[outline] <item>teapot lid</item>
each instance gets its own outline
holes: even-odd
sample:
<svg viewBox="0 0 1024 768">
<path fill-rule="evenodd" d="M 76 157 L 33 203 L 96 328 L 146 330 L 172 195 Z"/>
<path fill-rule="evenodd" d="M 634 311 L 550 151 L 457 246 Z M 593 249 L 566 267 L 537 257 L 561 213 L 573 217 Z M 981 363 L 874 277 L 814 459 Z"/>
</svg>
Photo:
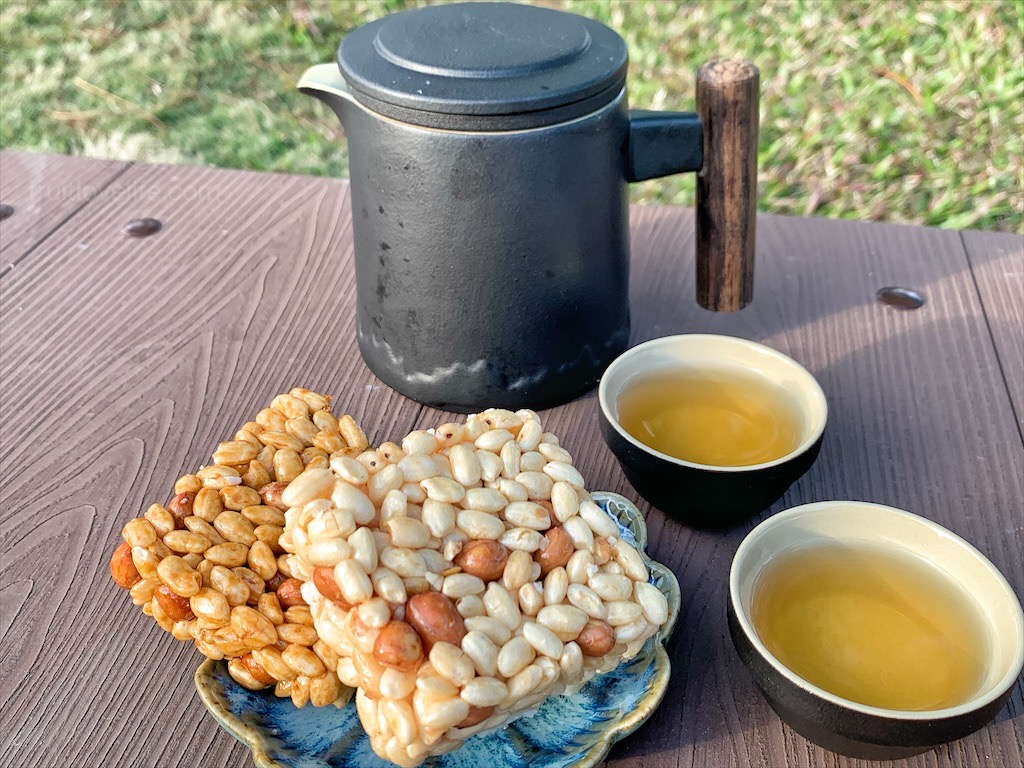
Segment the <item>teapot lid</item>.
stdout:
<svg viewBox="0 0 1024 768">
<path fill-rule="evenodd" d="M 371 110 L 406 123 L 451 130 L 486 131 L 517 130 L 555 124 L 587 114 L 614 100 L 624 86 L 628 53 L 623 39 L 604 24 L 575 14 L 512 3 L 461 3 L 430 6 L 386 16 L 356 29 L 343 40 L 338 50 L 338 66 L 354 97 Z"/>
</svg>

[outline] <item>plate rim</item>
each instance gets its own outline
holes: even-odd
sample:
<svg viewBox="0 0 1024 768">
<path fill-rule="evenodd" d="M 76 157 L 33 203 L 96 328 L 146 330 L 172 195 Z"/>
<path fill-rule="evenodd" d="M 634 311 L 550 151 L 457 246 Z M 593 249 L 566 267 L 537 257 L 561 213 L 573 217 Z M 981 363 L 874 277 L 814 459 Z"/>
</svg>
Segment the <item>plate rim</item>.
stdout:
<svg viewBox="0 0 1024 768">
<path fill-rule="evenodd" d="M 614 744 L 636 731 L 655 711 L 667 692 L 671 671 L 671 666 L 665 644 L 673 631 L 680 611 L 681 595 L 677 578 L 671 569 L 650 557 L 647 552 L 648 536 L 646 522 L 635 503 L 618 493 L 603 491 L 595 491 L 590 494 L 597 502 L 612 502 L 619 506 L 615 513 L 616 517 L 632 534 L 640 548 L 640 552 L 649 570 L 659 575 L 665 587 L 660 589 L 668 600 L 669 613 L 666 621 L 655 635 L 652 681 L 639 705 L 615 725 L 602 732 L 595 744 L 579 756 L 573 768 L 592 768 L 603 760 Z M 249 749 L 258 768 L 288 768 L 269 754 L 268 734 L 246 723 L 230 711 L 214 671 L 222 661 L 206 658 L 194 673 L 194 682 L 201 701 L 221 727 Z"/>
</svg>

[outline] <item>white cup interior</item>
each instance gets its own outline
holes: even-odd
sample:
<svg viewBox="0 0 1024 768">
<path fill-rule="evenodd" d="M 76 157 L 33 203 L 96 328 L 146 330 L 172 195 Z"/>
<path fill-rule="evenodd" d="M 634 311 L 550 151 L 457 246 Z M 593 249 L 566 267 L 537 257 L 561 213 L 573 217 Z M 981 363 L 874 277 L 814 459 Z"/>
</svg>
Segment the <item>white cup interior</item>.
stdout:
<svg viewBox="0 0 1024 768">
<path fill-rule="evenodd" d="M 725 472 L 745 472 L 778 465 L 807 450 L 822 434 L 827 418 L 827 405 L 824 394 L 814 377 L 800 364 L 779 352 L 758 343 L 734 337 L 703 334 L 691 334 L 658 338 L 629 349 L 613 362 L 602 377 L 598 392 L 600 407 L 615 429 L 627 440 L 643 450 L 671 462 L 690 467 L 709 468 Z M 618 422 L 618 398 L 632 380 L 660 370 L 686 368 L 697 370 L 719 369 L 732 367 L 757 374 L 792 402 L 800 416 L 800 442 L 794 450 L 772 461 L 754 465 L 726 466 L 709 466 L 683 460 L 656 450 L 634 438 Z"/>
<path fill-rule="evenodd" d="M 1012 684 L 1024 665 L 1024 614 L 1013 590 L 996 567 L 970 544 L 938 524 L 908 512 L 885 506 L 855 501 L 833 501 L 809 504 L 785 510 L 763 522 L 747 535 L 737 550 L 730 572 L 730 600 L 742 628 L 760 654 L 790 680 L 822 697 L 854 710 L 891 717 L 925 720 L 951 716 L 975 709 L 996 698 Z M 947 709 L 922 711 L 896 711 L 863 705 L 831 694 L 796 675 L 775 658 L 759 639 L 751 619 L 751 602 L 756 579 L 768 562 L 778 555 L 802 547 L 822 543 L 867 544 L 894 546 L 932 562 L 962 587 L 976 605 L 989 646 L 989 665 L 976 693 L 968 702 Z"/>
</svg>

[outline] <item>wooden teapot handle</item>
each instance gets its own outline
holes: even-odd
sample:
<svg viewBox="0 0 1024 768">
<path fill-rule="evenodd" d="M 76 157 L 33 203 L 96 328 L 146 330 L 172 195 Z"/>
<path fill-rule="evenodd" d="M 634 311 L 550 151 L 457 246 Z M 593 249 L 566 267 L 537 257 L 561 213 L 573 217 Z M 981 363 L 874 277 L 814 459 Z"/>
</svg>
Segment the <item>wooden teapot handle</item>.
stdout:
<svg viewBox="0 0 1024 768">
<path fill-rule="evenodd" d="M 757 188 L 757 163 L 759 120 L 759 71 L 751 62 L 733 59 L 711 60 L 699 68 L 696 75 L 696 106 L 703 128 L 703 168 L 698 174 L 696 194 L 696 292 L 699 305 L 711 311 L 733 311 L 741 309 L 752 301 L 753 289 Z"/>
</svg>

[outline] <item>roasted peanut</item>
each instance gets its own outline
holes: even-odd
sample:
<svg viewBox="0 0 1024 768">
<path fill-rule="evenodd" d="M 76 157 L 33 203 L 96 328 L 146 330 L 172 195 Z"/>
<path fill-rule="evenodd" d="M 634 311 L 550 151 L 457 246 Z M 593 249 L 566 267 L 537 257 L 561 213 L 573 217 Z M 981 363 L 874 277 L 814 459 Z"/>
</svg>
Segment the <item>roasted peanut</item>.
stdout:
<svg viewBox="0 0 1024 768">
<path fill-rule="evenodd" d="M 240 662 L 253 679 L 265 685 L 269 685 L 276 682 L 275 678 L 266 671 L 256 660 L 251 653 L 241 657 Z"/>
<path fill-rule="evenodd" d="M 502 577 L 510 552 L 508 548 L 498 542 L 484 539 L 468 541 L 454 560 L 455 564 L 463 569 L 467 573 L 487 581 L 493 581 Z"/>
<path fill-rule="evenodd" d="M 575 641 L 585 657 L 602 657 L 611 651 L 616 641 L 614 629 L 605 621 L 592 619 L 583 627 Z"/>
<path fill-rule="evenodd" d="M 276 574 L 266 581 L 266 588 L 268 592 L 274 592 L 276 598 L 276 591 L 282 584 L 290 578 L 281 568 L 282 562 L 280 557 L 277 561 L 278 566 L 278 570 Z"/>
<path fill-rule="evenodd" d="M 381 629 L 374 642 L 373 651 L 373 657 L 380 664 L 402 671 L 412 671 L 418 668 L 423 658 L 424 652 L 420 636 L 412 626 L 404 621 L 392 620 Z"/>
<path fill-rule="evenodd" d="M 289 508 L 282 502 L 282 494 L 289 483 L 277 481 L 266 485 L 259 489 L 259 493 L 264 505 L 272 507 L 281 511 L 285 511 Z"/>
<path fill-rule="evenodd" d="M 544 535 L 547 542 L 545 547 L 542 543 L 542 548 L 534 554 L 535 561 L 540 564 L 542 575 L 546 575 L 555 568 L 565 566 L 575 550 L 573 541 L 569 534 L 560 526 L 556 526 L 547 530 Z"/>
<path fill-rule="evenodd" d="M 175 517 L 175 527 L 180 528 L 184 527 L 184 519 L 192 515 L 192 505 L 196 494 L 186 492 L 175 495 L 165 507 Z"/>
<path fill-rule="evenodd" d="M 406 620 L 416 629 L 423 641 L 428 652 L 436 642 L 445 642 L 458 646 L 466 633 L 465 623 L 454 604 L 449 598 L 438 592 L 425 592 L 410 597 L 406 604 Z"/>
<path fill-rule="evenodd" d="M 154 589 L 154 597 L 159 603 L 162 609 L 167 616 L 174 621 L 187 620 L 195 617 L 190 605 L 189 598 L 177 594 L 168 587 L 161 584 Z"/>
<path fill-rule="evenodd" d="M 469 705 L 469 714 L 455 727 L 462 728 L 466 728 L 476 725 L 491 716 L 495 710 L 495 706 L 477 707 L 479 706 Z"/>
<path fill-rule="evenodd" d="M 122 543 L 115 549 L 110 561 L 110 571 L 113 581 L 120 587 L 128 590 L 142 579 L 133 561 L 132 554 L 132 547 L 127 543 Z"/>
<path fill-rule="evenodd" d="M 592 549 L 595 562 L 598 566 L 602 566 L 610 562 L 613 552 L 612 547 L 606 539 L 602 538 L 594 541 Z M 608 569 L 604 569 L 608 572 L 613 572 Z"/>
<path fill-rule="evenodd" d="M 279 585 L 276 592 L 279 601 L 282 608 L 287 609 L 297 605 L 306 605 L 301 595 L 301 591 L 302 581 L 295 578 L 288 578 Z"/>
<path fill-rule="evenodd" d="M 351 606 L 345 599 L 334 578 L 334 568 L 327 566 L 316 566 L 313 571 L 313 580 L 316 587 L 322 596 L 330 600 L 347 611 Z M 290 581 L 298 581 L 295 578 Z"/>
</svg>

